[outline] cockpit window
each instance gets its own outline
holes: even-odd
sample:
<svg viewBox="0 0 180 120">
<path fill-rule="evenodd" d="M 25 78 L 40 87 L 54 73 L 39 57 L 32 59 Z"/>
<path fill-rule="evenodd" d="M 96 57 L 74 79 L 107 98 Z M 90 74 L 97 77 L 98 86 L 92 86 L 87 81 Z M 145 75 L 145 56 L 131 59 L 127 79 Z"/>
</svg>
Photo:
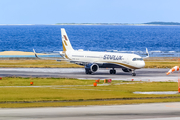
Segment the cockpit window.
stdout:
<svg viewBox="0 0 180 120">
<path fill-rule="evenodd" d="M 144 59 L 140 58 L 133 58 L 132 61 L 142 61 Z"/>
</svg>

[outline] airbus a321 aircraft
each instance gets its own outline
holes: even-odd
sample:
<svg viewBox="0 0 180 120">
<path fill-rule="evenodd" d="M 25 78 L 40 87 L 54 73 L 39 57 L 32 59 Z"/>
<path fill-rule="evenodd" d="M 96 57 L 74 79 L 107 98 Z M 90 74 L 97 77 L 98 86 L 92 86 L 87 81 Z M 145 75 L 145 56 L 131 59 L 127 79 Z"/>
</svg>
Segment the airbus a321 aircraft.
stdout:
<svg viewBox="0 0 180 120">
<path fill-rule="evenodd" d="M 135 70 L 138 69 L 143 68 L 145 65 L 143 58 L 138 55 L 134 54 L 124 53 L 106 52 L 100 52 L 88 51 L 78 50 L 74 50 L 71 44 L 64 28 L 61 28 L 62 43 L 63 47 L 63 51 L 60 52 L 60 54 L 64 59 L 65 60 L 71 62 L 69 63 L 74 63 L 80 65 L 85 66 L 85 73 L 87 74 L 91 74 L 97 71 L 98 71 L 99 68 L 113 68 L 110 70 L 110 74 L 116 74 L 116 72 L 115 68 L 123 68 L 121 69 L 125 72 L 132 72 L 132 76 L 136 76 Z M 145 58 L 149 57 L 149 54 L 147 48 L 146 49 L 146 54 L 147 56 Z M 38 56 L 35 53 L 36 57 Z"/>
</svg>

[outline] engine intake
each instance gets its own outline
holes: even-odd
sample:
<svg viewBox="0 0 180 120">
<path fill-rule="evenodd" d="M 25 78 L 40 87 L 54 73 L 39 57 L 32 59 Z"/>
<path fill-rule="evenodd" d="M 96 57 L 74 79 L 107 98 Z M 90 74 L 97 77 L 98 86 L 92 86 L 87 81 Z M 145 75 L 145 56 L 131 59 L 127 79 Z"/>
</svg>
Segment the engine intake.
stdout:
<svg viewBox="0 0 180 120">
<path fill-rule="evenodd" d="M 96 72 L 99 68 L 99 66 L 97 64 L 91 63 L 89 64 L 88 64 L 85 66 L 86 74 L 90 74 Z"/>
</svg>

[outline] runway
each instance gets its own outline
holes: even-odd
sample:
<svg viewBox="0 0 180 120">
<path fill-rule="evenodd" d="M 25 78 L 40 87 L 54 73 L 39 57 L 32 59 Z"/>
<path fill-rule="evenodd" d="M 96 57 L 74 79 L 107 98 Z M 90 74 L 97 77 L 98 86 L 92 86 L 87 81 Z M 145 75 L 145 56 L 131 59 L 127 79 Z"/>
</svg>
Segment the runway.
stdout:
<svg viewBox="0 0 180 120">
<path fill-rule="evenodd" d="M 0 109 L 0 119 L 5 120 L 32 120 L 30 119 L 37 120 L 60 120 L 58 119 L 65 120 L 86 120 L 84 119 L 93 120 L 179 120 L 180 118 L 180 102 L 175 102 L 177 103 L 155 103 L 145 104 L 125 105 L 121 105 L 101 106 L 88 106 L 74 107 L 70 107 L 42 108 L 26 108 Z"/>
<path fill-rule="evenodd" d="M 126 73 L 124 72 L 120 69 L 116 69 L 117 73 L 118 74 L 109 74 L 109 70 L 111 69 L 100 69 L 97 72 L 90 75 L 89 74 L 85 74 L 85 72 L 84 68 L 0 68 L 0 77 L 11 76 L 30 77 L 53 77 L 68 78 L 87 79 L 103 79 L 122 80 L 126 80 L 128 81 L 133 79 L 135 81 L 169 81 L 167 80 L 177 81 L 178 79 L 178 72 L 175 72 L 169 75 L 166 75 L 166 72 L 170 69 L 142 69 L 136 70 L 136 76 L 132 76 L 131 73 Z"/>
</svg>

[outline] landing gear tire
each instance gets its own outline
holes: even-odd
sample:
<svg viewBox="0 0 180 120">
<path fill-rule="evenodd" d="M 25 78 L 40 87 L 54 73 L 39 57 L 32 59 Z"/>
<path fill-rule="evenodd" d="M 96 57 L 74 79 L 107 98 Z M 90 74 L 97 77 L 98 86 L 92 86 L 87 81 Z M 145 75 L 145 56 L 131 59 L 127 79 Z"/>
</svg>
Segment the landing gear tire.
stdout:
<svg viewBox="0 0 180 120">
<path fill-rule="evenodd" d="M 135 70 L 132 70 L 132 76 L 136 76 Z"/>
<path fill-rule="evenodd" d="M 110 74 L 116 74 L 116 70 L 112 69 L 111 71 L 110 69 Z"/>
<path fill-rule="evenodd" d="M 112 74 L 116 74 L 116 70 L 112 70 L 115 72 Z"/>
<path fill-rule="evenodd" d="M 132 73 L 132 76 L 136 76 L 136 73 Z"/>
<path fill-rule="evenodd" d="M 110 74 L 113 74 L 113 70 L 110 70 Z"/>
</svg>

